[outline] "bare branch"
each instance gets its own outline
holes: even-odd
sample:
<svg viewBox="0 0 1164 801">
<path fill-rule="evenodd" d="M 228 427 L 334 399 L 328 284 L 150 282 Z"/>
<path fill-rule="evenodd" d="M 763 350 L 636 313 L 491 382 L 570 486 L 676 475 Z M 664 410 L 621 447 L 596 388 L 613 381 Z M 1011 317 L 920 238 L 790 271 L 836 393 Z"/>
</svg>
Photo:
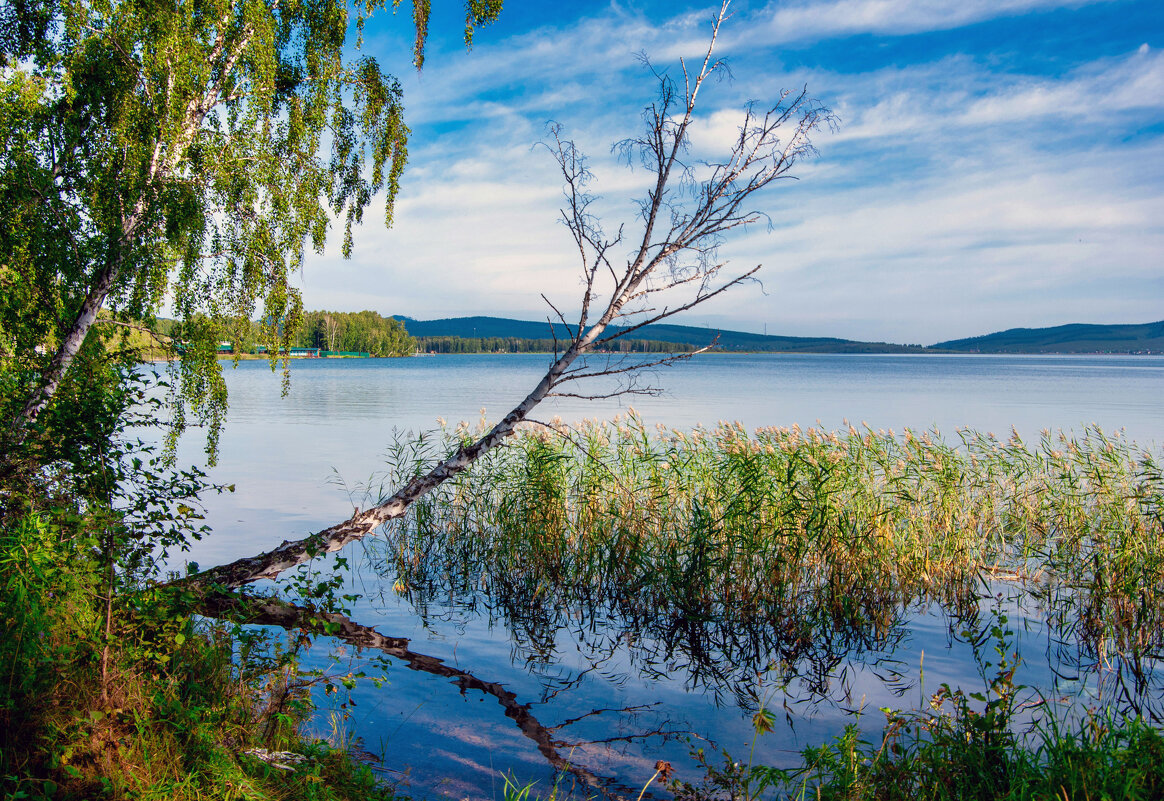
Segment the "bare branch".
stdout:
<svg viewBox="0 0 1164 801">
<path fill-rule="evenodd" d="M 645 372 L 658 367 L 662 367 L 690 359 L 697 355 L 707 352 L 714 348 L 719 339 L 718 334 L 711 344 L 695 350 L 673 354 L 644 362 L 637 362 L 621 367 L 608 367 L 598 370 L 587 372 L 585 367 L 580 367 L 569 371 L 564 375 L 559 384 L 578 380 Z"/>
<path fill-rule="evenodd" d="M 661 388 L 650 387 L 640 388 L 632 386 L 624 386 L 612 391 L 603 393 L 599 392 L 591 393 L 557 392 L 549 393 L 548 397 L 572 398 L 580 400 L 593 401 L 624 397 L 629 395 L 646 396 L 656 396 L 662 392 Z M 603 374 L 594 374 L 598 376 Z"/>
<path fill-rule="evenodd" d="M 704 293 L 677 307 L 666 309 L 655 315 L 644 319 L 631 326 L 620 329 L 616 335 L 610 335 L 596 341 L 596 345 L 604 344 L 614 339 L 622 337 L 629 333 L 672 316 L 678 313 L 689 309 L 713 297 L 722 293 L 731 287 L 751 279 L 760 270 L 762 265 L 758 265 L 746 273 L 735 277 L 721 286 L 710 292 Z"/>
<path fill-rule="evenodd" d="M 570 331 L 570 327 L 562 314 L 556 306 L 542 292 L 541 297 L 552 310 L 568 332 Z M 547 321 L 550 325 L 551 330 L 555 343 L 557 342 L 557 336 L 554 330 L 553 322 L 552 324 L 547 317 Z"/>
<path fill-rule="evenodd" d="M 141 325 L 109 318 L 99 318 L 94 324 L 106 324 L 113 325 L 141 332 L 149 335 L 158 345 L 169 348 L 172 343 L 170 337 L 160 334 L 148 326 Z"/>
<path fill-rule="evenodd" d="M 595 197 L 586 190 L 592 176 L 582 155 L 556 124 L 549 127 L 546 147 L 562 172 L 566 205 L 560 214 L 578 252 L 584 285 L 578 326 L 571 331 L 568 345 L 555 358 L 537 385 L 499 422 L 475 442 L 460 447 L 423 476 L 416 477 L 381 504 L 307 538 L 284 544 L 267 553 L 214 568 L 185 581 L 202 585 L 217 583 L 231 587 L 271 577 L 321 554 L 335 551 L 373 532 L 381 524 L 405 514 L 412 503 L 473 463 L 480 455 L 502 444 L 544 398 L 553 396 L 592 399 L 659 392 L 656 388 L 638 386 L 635 378 L 644 371 L 688 359 L 713 347 L 715 342 L 696 351 L 630 363 L 591 367 L 579 358 L 630 333 L 690 309 L 753 277 L 760 266 L 723 277 L 727 263 L 714 258 L 724 235 L 765 217 L 747 205 L 756 193 L 786 176 L 799 159 L 812 153 L 811 135 L 823 125 L 833 125 L 833 114 L 809 99 L 805 90 L 785 93 L 761 115 L 751 105 L 744 110 L 738 136 L 723 160 L 704 165 L 702 182 L 694 183 L 694 174 L 683 159 L 699 93 L 705 81 L 724 66 L 713 54 L 720 27 L 729 15 L 726 1 L 713 22 L 711 36 L 698 73 L 690 74 L 684 62 L 683 112 L 676 118 L 670 113 L 679 101 L 668 76 L 651 68 L 658 84 L 658 100 L 643 111 L 648 130 L 640 137 L 615 145 L 625 160 L 637 153 L 645 167 L 656 174 L 642 204 L 642 231 L 623 269 L 613 266 L 611 250 L 623 240 L 623 226 L 614 240 L 606 239 L 590 209 Z M 623 384 L 613 392 L 562 391 L 563 383 L 616 376 Z M 678 193 L 671 184 L 687 178 L 692 181 L 692 191 Z M 563 325 L 566 317 L 543 295 Z M 629 319 L 632 324 L 615 328 L 615 321 Z M 660 301 L 648 307 L 647 297 Z"/>
</svg>

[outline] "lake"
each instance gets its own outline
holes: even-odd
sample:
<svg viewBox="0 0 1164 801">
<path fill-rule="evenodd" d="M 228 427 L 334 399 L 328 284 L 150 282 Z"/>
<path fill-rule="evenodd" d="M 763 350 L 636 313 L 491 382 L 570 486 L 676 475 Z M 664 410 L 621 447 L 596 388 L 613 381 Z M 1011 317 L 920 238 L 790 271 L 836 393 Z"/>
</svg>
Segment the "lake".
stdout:
<svg viewBox="0 0 1164 801">
<path fill-rule="evenodd" d="M 760 702 L 779 713 L 777 731 L 756 743 L 757 758 L 770 764 L 794 764 L 798 750 L 833 738 L 863 708 L 861 722 L 876 734 L 884 720 L 878 707 L 917 708 L 941 682 L 982 689 L 973 651 L 988 646 L 963 628 L 1008 613 L 1014 646 L 1033 657 L 1025 663 L 1022 680 L 1051 692 L 1097 697 L 1096 679 L 1038 614 L 1017 606 L 1004 587 L 991 587 L 977 620 L 956 619 L 940 605 L 920 601 L 887 611 L 886 621 L 790 656 L 801 676 L 792 682 L 771 664 L 769 630 L 663 632 L 626 623 L 604 608 L 515 609 L 496 598 L 455 591 L 419 598 L 394 593 L 390 562 L 376 546 L 355 551 L 361 564 L 352 582 L 362 595 L 351 616 L 386 635 L 409 638 L 411 651 L 440 659 L 460 674 L 438 675 L 396 657 L 385 666 L 322 639 L 309 654 L 310 666 L 341 674 L 353 669 L 385 675 L 386 685 L 358 684 L 345 723 L 418 797 L 499 798 L 503 771 L 548 791 L 554 773 L 530 731 L 539 727 L 555 749 L 597 776 L 635 792 L 651 775 L 656 759 L 668 759 L 694 779 L 689 743 L 714 743 L 746 758 L 754 737 L 749 715 Z M 609 418 L 633 406 L 646 424 L 685 428 L 731 420 L 745 425 L 842 428 L 846 422 L 897 431 L 937 429 L 950 439 L 960 426 L 1036 440 L 1043 428 L 1075 431 L 1094 424 L 1158 451 L 1164 440 L 1164 357 L 832 355 L 751 355 L 713 354 L 653 371 L 639 388 L 662 391 L 601 401 L 556 398 L 533 415 L 538 419 Z M 394 440 L 461 420 L 497 419 L 526 394 L 543 372 L 548 357 L 535 355 L 480 355 L 378 360 L 301 360 L 293 365 L 291 390 L 285 398 L 265 362 L 244 362 L 227 373 L 231 407 L 213 480 L 237 485 L 236 493 L 206 499 L 213 534 L 188 556 L 205 566 L 228 561 L 322 529 L 366 505 L 363 487 L 374 486 Z M 476 689 L 466 677 L 513 694 L 506 707 L 498 695 Z M 182 458 L 198 459 L 197 436 L 184 440 Z M 327 706 L 321 696 L 320 733 L 327 732 Z M 535 720 L 518 726 L 517 706 Z M 614 387 L 597 383 L 588 394 L 603 394 Z"/>
</svg>

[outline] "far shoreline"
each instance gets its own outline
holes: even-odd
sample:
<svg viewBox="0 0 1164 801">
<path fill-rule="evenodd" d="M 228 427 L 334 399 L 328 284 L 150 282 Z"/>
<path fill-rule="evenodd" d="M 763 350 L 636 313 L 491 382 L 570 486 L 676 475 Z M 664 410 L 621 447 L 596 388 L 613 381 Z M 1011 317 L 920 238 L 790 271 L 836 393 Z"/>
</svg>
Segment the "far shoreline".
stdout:
<svg viewBox="0 0 1164 801">
<path fill-rule="evenodd" d="M 1027 357 L 1164 357 L 1164 353 L 1135 351 L 1052 351 L 996 352 L 941 350 L 892 351 L 829 351 L 785 350 L 774 351 L 756 350 L 711 350 L 700 353 L 694 353 L 686 358 L 709 356 L 791 355 L 804 356 L 915 356 L 921 357 L 938 356 L 988 357 L 996 356 Z M 467 352 L 457 353 L 423 352 L 393 356 L 322 356 L 282 355 L 275 357 L 275 361 L 287 360 L 308 362 L 346 360 L 390 360 L 418 357 L 539 356 L 553 357 L 555 353 L 548 351 L 495 352 Z M 637 352 L 626 353 L 611 351 L 585 354 L 591 356 L 637 356 L 666 358 L 685 357 L 683 353 L 668 354 L 664 353 L 657 354 Z M 271 361 L 265 354 L 222 354 L 217 356 L 217 361 Z M 175 361 L 177 357 L 161 357 L 155 356 L 143 360 L 152 363 Z"/>
</svg>

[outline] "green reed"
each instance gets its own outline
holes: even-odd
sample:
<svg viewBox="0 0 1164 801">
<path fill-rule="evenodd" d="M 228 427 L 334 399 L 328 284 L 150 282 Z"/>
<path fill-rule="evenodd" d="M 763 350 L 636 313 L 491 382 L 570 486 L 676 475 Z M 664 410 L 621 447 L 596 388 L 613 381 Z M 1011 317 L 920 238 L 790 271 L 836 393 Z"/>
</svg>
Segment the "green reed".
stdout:
<svg viewBox="0 0 1164 801">
<path fill-rule="evenodd" d="M 647 426 L 633 413 L 616 421 L 528 428 L 416 505 L 413 515 L 390 529 L 391 554 L 403 587 L 463 593 L 483 586 L 515 603 L 545 601 L 555 593 L 618 610 L 623 616 L 682 615 L 686 620 L 762 617 L 808 627 L 801 636 L 819 636 L 821 625 L 844 623 L 876 636 L 910 600 L 933 600 L 964 609 L 975 603 L 982 581 L 1019 581 L 1098 648 L 1154 649 L 1164 643 L 1164 535 L 1164 477 L 1157 457 L 1093 426 L 1076 435 L 1045 433 L 1034 443 L 961 429 L 951 442 L 934 431 L 894 433 L 850 426 L 846 431 L 765 427 L 749 433 L 736 423 L 687 431 Z M 398 455 L 395 469 L 407 473 L 469 433 L 463 427 Z"/>
</svg>

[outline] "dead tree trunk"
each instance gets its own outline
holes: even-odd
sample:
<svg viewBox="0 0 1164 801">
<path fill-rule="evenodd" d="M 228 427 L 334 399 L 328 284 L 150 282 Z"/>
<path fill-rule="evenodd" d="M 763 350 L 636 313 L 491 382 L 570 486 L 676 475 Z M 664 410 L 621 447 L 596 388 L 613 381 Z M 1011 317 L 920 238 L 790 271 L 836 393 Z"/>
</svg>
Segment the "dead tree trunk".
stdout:
<svg viewBox="0 0 1164 801">
<path fill-rule="evenodd" d="M 623 226 L 615 237 L 607 239 L 589 208 L 594 198 L 586 189 L 592 178 L 584 156 L 552 125 L 546 146 L 562 170 L 566 205 L 561 212 L 579 254 L 584 281 L 580 315 L 573 327 L 549 300 L 545 300 L 571 335 L 535 388 L 481 439 L 462 447 L 424 475 L 413 479 L 381 504 L 304 539 L 287 542 L 268 552 L 216 567 L 185 580 L 191 584 L 236 587 L 261 579 L 273 579 L 284 571 L 363 538 L 389 520 L 403 516 L 414 501 L 470 466 L 480 455 L 500 445 L 545 397 L 608 397 L 568 389 L 575 382 L 604 376 L 633 377 L 640 370 L 696 355 L 697 351 L 640 363 L 589 364 L 584 356 L 628 333 L 692 308 L 753 277 L 760 266 L 725 275 L 726 263 L 718 260 L 718 246 L 728 232 L 763 219 L 764 215 L 746 205 L 754 193 L 789 175 L 795 162 L 814 151 L 809 136 L 821 126 L 833 126 L 834 116 L 802 92 L 785 92 L 764 112 L 749 105 L 742 114 L 738 135 L 723 161 L 691 165 L 685 161 L 698 95 L 705 82 L 724 67 L 713 55 L 719 30 L 729 14 L 725 1 L 713 23 L 710 41 L 697 73 L 681 60 L 682 87 L 662 72 L 654 71 L 659 97 L 645 110 L 645 135 L 619 143 L 620 153 L 654 173 L 653 186 L 640 202 L 641 232 L 624 267 L 615 267 L 611 252 L 623 242 Z M 620 392 L 653 390 L 623 388 Z"/>
</svg>

